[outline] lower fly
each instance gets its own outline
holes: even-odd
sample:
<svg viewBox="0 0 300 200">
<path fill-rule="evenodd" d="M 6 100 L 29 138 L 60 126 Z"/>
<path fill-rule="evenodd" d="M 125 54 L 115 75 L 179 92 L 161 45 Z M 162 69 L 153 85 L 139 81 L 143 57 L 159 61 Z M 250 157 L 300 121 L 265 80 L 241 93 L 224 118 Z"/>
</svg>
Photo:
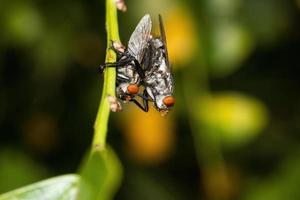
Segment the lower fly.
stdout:
<svg viewBox="0 0 300 200">
<path fill-rule="evenodd" d="M 144 56 L 145 51 L 149 41 L 151 37 L 151 33 L 152 23 L 149 15 L 147 13 L 140 21 L 132 34 L 128 43 L 128 47 L 127 50 L 124 46 L 117 42 L 112 41 L 111 48 L 116 52 L 117 56 L 117 62 L 113 63 L 106 63 L 100 67 L 101 73 L 105 67 L 116 67 L 117 74 L 116 81 L 116 96 L 122 100 L 127 101 L 131 101 L 141 108 L 142 108 L 141 104 L 135 99 L 136 95 L 138 94 L 141 81 L 144 77 L 144 72 L 140 64 Z"/>
</svg>

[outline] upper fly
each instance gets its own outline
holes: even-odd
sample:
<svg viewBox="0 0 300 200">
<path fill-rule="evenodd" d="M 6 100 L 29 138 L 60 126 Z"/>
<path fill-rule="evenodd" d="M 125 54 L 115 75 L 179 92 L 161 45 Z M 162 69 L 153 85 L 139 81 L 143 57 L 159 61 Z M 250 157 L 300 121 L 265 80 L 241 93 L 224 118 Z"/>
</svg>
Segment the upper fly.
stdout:
<svg viewBox="0 0 300 200">
<path fill-rule="evenodd" d="M 164 27 L 161 16 L 159 14 L 160 36 L 151 38 L 148 43 L 148 46 L 143 60 L 142 65 L 145 71 L 145 77 L 143 80 L 143 82 L 145 89 L 143 96 L 144 99 L 149 99 L 153 101 L 155 108 L 163 114 L 166 114 L 175 103 L 175 99 L 173 95 L 173 79 L 170 65 L 168 57 L 166 38 Z M 148 110 L 148 106 L 146 102 L 144 105 L 147 111 Z"/>
</svg>

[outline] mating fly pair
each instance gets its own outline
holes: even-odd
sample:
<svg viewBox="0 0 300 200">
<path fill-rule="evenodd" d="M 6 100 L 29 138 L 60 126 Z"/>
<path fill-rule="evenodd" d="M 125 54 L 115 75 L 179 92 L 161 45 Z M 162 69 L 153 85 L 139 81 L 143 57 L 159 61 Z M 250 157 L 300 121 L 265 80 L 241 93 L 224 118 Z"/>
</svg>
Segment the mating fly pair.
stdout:
<svg viewBox="0 0 300 200">
<path fill-rule="evenodd" d="M 128 47 L 127 49 L 119 43 L 112 41 L 111 48 L 117 53 L 117 61 L 114 63 L 107 63 L 99 67 L 102 72 L 105 67 L 116 67 L 117 72 L 116 85 L 116 93 L 117 97 L 125 101 L 132 101 L 140 108 L 146 112 L 148 111 L 148 101 L 154 102 L 154 107 L 163 114 L 166 114 L 175 103 L 175 99 L 173 96 L 173 81 L 168 56 L 166 42 L 166 38 L 161 16 L 159 14 L 160 36 L 154 38 L 151 34 L 152 24 L 151 17 L 147 14 L 142 18 L 132 34 L 128 43 Z M 140 86 L 143 86 L 143 90 L 142 94 L 139 93 Z M 142 98 L 143 103 L 141 104 L 137 99 L 137 97 Z"/>
</svg>

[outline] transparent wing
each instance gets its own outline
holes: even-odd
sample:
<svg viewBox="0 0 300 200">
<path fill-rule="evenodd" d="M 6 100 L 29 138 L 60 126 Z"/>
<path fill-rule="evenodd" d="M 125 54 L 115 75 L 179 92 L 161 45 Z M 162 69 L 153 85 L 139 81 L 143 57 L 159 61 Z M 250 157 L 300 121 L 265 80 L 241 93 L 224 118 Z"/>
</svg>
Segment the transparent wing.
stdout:
<svg viewBox="0 0 300 200">
<path fill-rule="evenodd" d="M 146 14 L 140 21 L 129 39 L 128 48 L 129 53 L 135 57 L 139 63 L 142 61 L 143 56 L 145 52 L 145 47 L 146 49 L 149 39 L 150 41 L 151 36 L 152 22 L 149 14 Z"/>
<path fill-rule="evenodd" d="M 160 32 L 161 36 L 160 36 L 162 41 L 164 45 L 165 54 L 166 58 L 165 58 L 166 60 L 166 64 L 168 69 L 169 69 L 167 75 L 167 80 L 169 89 L 173 94 L 174 86 L 173 78 L 172 73 L 172 68 L 169 62 L 169 60 L 167 48 L 166 36 L 164 27 L 162 18 L 160 14 L 159 15 L 159 20 Z"/>
<path fill-rule="evenodd" d="M 161 15 L 159 15 L 159 20 L 160 32 L 162 41 L 164 45 L 164 48 L 166 56 L 166 63 L 168 67 L 170 67 L 167 48 L 166 36 L 164 27 Z"/>
</svg>

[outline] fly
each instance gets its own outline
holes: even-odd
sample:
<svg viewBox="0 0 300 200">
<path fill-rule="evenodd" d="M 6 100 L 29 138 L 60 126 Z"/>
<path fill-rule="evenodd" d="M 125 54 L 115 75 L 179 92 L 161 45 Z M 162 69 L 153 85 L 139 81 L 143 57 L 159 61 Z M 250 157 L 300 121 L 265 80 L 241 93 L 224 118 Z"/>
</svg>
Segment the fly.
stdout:
<svg viewBox="0 0 300 200">
<path fill-rule="evenodd" d="M 171 108 L 175 103 L 175 99 L 173 95 L 173 79 L 170 65 L 168 57 L 166 38 L 165 31 L 161 15 L 159 15 L 160 36 L 156 37 L 153 37 L 149 40 L 145 55 L 142 61 L 142 65 L 145 72 L 145 76 L 143 79 L 143 84 L 145 88 L 142 97 L 144 99 L 142 108 L 146 113 L 148 110 L 148 102 L 149 100 L 154 102 L 154 107 L 163 115 L 167 114 Z"/>
<path fill-rule="evenodd" d="M 148 43 L 151 38 L 151 32 L 152 24 L 151 19 L 149 14 L 146 14 L 140 21 L 131 36 L 129 40 L 127 49 L 119 43 L 112 41 L 111 48 L 116 52 L 117 56 L 117 61 L 114 63 L 106 63 L 100 66 L 100 70 L 102 73 L 105 67 L 116 67 L 117 74 L 116 81 L 116 96 L 122 100 L 127 101 L 131 101 L 135 103 L 138 107 L 143 108 L 140 104 L 135 98 L 139 91 L 139 88 L 141 84 L 141 80 L 145 78 L 144 70 L 142 68 L 140 63 L 141 63 L 148 45 Z"/>
<path fill-rule="evenodd" d="M 106 67 L 117 67 L 117 82 L 116 93 L 119 98 L 126 101 L 131 101 L 144 111 L 148 113 L 148 102 L 153 101 L 156 109 L 164 115 L 169 112 L 169 111 L 176 101 L 173 95 L 173 80 L 168 56 L 165 31 L 162 18 L 159 14 L 160 36 L 154 38 L 151 34 L 152 23 L 151 20 L 150 15 L 146 14 L 140 21 L 130 38 L 127 49 L 118 43 L 112 41 L 112 49 L 117 53 L 117 62 L 113 63 L 107 63 L 101 66 L 99 70 L 103 70 Z M 143 100 L 143 106 L 134 98 L 139 95 Z M 143 94 L 138 94 L 139 88 L 142 84 L 144 88 Z"/>
</svg>

